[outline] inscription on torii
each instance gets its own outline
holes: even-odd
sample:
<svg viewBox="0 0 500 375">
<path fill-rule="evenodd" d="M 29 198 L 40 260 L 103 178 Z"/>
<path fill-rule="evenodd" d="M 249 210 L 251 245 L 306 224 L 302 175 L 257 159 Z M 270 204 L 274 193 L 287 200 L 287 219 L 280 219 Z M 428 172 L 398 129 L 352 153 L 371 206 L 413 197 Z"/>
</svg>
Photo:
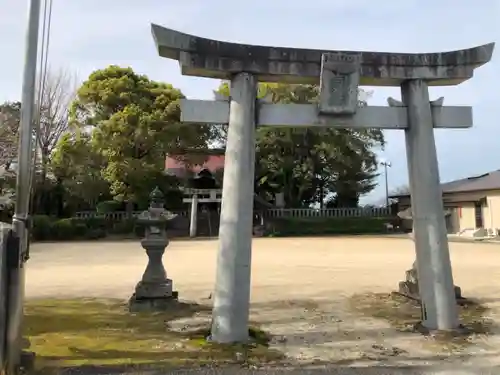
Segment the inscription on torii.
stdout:
<svg viewBox="0 0 500 375">
<path fill-rule="evenodd" d="M 355 115 L 358 105 L 358 90 L 360 79 L 360 69 L 362 58 L 361 53 L 348 53 L 336 52 L 334 53 L 326 53 L 322 54 L 320 82 L 320 90 L 319 113 L 325 115 Z"/>
</svg>

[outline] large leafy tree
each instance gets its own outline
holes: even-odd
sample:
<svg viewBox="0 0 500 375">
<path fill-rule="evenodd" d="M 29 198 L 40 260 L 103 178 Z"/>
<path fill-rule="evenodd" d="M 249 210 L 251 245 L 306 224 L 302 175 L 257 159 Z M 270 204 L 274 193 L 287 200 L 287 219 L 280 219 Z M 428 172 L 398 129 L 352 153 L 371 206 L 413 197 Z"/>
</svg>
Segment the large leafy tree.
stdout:
<svg viewBox="0 0 500 375">
<path fill-rule="evenodd" d="M 256 188 L 258 193 L 269 198 L 273 193 L 284 191 L 287 207 L 304 207 L 316 202 L 322 203 L 329 197 L 329 206 L 356 206 L 361 195 L 370 192 L 375 186 L 377 160 L 373 149 L 384 144 L 382 131 L 369 129 L 364 130 L 322 128 L 283 128 L 259 127 L 257 131 Z M 311 103 L 317 101 L 319 93 L 318 85 L 259 84 L 259 97 L 266 97 L 274 103 Z M 229 95 L 228 83 L 222 83 L 216 93 L 225 96 Z M 220 130 L 221 143 L 224 144 L 224 132 Z M 367 105 L 364 100 L 360 100 L 359 106 Z"/>
<path fill-rule="evenodd" d="M 74 124 L 91 131 L 91 142 L 93 150 L 101 155 L 105 161 L 102 165 L 102 176 L 110 185 L 112 194 L 116 199 L 129 202 L 144 199 L 154 186 L 164 179 L 163 173 L 166 153 L 172 153 L 184 149 L 205 149 L 213 136 L 208 126 L 187 126 L 180 123 L 179 99 L 183 98 L 182 93 L 171 85 L 150 80 L 147 76 L 137 74 L 132 69 L 115 66 L 110 66 L 105 69 L 94 71 L 77 91 L 77 97 L 72 106 L 71 117 Z"/>
</svg>

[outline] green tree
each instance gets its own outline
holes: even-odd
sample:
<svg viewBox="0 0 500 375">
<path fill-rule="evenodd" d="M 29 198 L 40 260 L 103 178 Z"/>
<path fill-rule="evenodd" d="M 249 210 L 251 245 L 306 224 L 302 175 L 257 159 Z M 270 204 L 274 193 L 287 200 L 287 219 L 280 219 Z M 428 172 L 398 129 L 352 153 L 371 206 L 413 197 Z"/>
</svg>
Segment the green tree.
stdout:
<svg viewBox="0 0 500 375">
<path fill-rule="evenodd" d="M 0 221 L 7 221 L 14 207 L 15 189 L 16 177 L 15 173 L 10 167 L 17 157 L 18 143 L 18 132 L 20 120 L 20 102 L 6 102 L 0 105 Z"/>
<path fill-rule="evenodd" d="M 181 126 L 179 100 L 184 97 L 181 92 L 169 84 L 152 81 L 146 76 L 135 73 L 132 69 L 115 66 L 110 66 L 105 69 L 94 71 L 77 91 L 77 97 L 72 106 L 71 117 L 75 124 L 82 127 L 88 126 L 92 129 L 92 146 L 94 151 L 102 155 L 106 161 L 103 165 L 102 176 L 110 185 L 112 194 L 117 200 L 129 202 L 146 199 L 153 187 L 161 181 L 165 182 L 164 173 L 165 155 L 185 148 L 198 149 L 206 148 L 213 136 L 208 126 Z"/>
<path fill-rule="evenodd" d="M 94 150 L 91 143 L 91 135 L 77 129 L 75 132 L 66 132 L 60 138 L 52 154 L 51 168 L 57 181 L 64 189 L 66 202 L 71 206 L 77 206 L 80 201 L 91 207 L 95 205 L 100 200 L 109 198 L 109 183 L 102 177 L 101 170 L 105 164 L 105 160 L 103 156 Z"/>
<path fill-rule="evenodd" d="M 0 105 L 0 166 L 7 170 L 11 165 L 13 161 L 17 158 L 18 140 L 18 133 L 20 121 L 20 114 L 21 102 L 6 102 Z"/>
<path fill-rule="evenodd" d="M 374 148 L 384 144 L 383 133 L 378 130 L 363 130 L 320 128 L 283 128 L 259 127 L 257 131 L 256 190 L 261 196 L 269 198 L 278 191 L 284 191 L 287 207 L 306 207 L 315 202 L 324 203 L 325 197 L 333 195 L 333 206 L 356 206 L 360 195 L 367 193 L 375 187 L 376 167 L 377 163 Z M 317 85 L 259 84 L 258 97 L 265 97 L 274 103 L 314 103 L 318 100 L 319 90 Z M 230 95 L 228 83 L 222 83 L 216 93 L 226 96 Z M 219 132 L 220 144 L 224 144 L 225 133 Z M 359 106 L 366 105 L 366 101 L 360 100 Z"/>
</svg>

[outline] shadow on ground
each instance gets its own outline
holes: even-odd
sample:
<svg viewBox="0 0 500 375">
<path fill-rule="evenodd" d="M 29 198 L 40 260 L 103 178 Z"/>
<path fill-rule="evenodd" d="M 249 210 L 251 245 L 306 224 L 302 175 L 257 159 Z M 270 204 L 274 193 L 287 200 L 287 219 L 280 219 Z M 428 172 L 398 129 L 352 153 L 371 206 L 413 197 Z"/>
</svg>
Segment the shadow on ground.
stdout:
<svg viewBox="0 0 500 375">
<path fill-rule="evenodd" d="M 385 320 L 396 330 L 402 332 L 410 332 L 414 333 L 420 325 L 422 310 L 420 301 L 408 298 L 398 293 L 366 293 L 352 295 L 348 302 L 352 310 L 365 316 Z M 462 299 L 458 305 L 458 311 L 459 317 L 463 330 L 460 332 L 450 333 L 442 332 L 431 336 L 436 342 L 440 342 L 445 349 L 449 349 L 454 345 L 459 347 L 472 343 L 474 339 L 480 336 L 488 336 L 493 334 L 497 329 L 495 321 L 491 318 L 489 308 L 479 300 L 471 299 Z"/>
<path fill-rule="evenodd" d="M 494 357 L 499 355 L 490 344 L 490 337 L 496 333 L 497 325 L 490 315 L 489 309 L 477 301 L 471 300 L 460 308 L 461 321 L 471 330 L 465 335 L 432 337 L 423 335 L 415 330 L 415 326 L 421 319 L 421 309 L 417 302 L 387 293 L 383 294 L 366 293 L 354 295 L 350 298 L 332 300 L 303 300 L 266 302 L 253 305 L 254 319 L 274 335 L 273 346 L 302 361 L 320 359 L 337 364 L 355 364 L 361 361 L 372 365 L 379 364 L 392 365 L 396 363 L 412 364 L 416 361 L 425 361 L 436 364 L 443 361 L 466 362 L 477 358 L 477 353 L 490 354 Z"/>
<path fill-rule="evenodd" d="M 223 368 L 206 367 L 188 368 L 169 368 L 159 365 L 139 366 L 83 366 L 76 369 L 62 368 L 46 369 L 42 374 L 67 375 L 102 375 L 106 374 L 115 375 L 124 374 L 157 375 L 205 374 L 222 375 L 273 375 L 271 374 L 308 375 L 338 374 L 345 375 L 464 375 L 495 375 L 500 373 L 500 366 L 489 366 L 475 367 L 464 365 L 458 367 L 444 364 L 438 367 L 421 365 L 415 366 L 340 366 L 323 364 L 311 366 L 297 366 L 254 368 L 247 368 L 239 366 L 230 366 Z"/>
</svg>

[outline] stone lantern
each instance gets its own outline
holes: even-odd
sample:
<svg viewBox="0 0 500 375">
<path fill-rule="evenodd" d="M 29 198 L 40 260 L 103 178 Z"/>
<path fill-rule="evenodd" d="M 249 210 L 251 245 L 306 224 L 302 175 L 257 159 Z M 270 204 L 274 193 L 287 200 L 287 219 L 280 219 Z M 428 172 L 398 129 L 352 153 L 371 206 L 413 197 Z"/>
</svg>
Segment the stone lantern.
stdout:
<svg viewBox="0 0 500 375">
<path fill-rule="evenodd" d="M 148 210 L 142 212 L 138 219 L 138 224 L 145 226 L 145 236 L 141 241 L 141 245 L 145 250 L 148 257 L 148 263 L 141 280 L 136 286 L 135 292 L 130 299 L 129 306 L 131 311 L 165 310 L 172 304 L 170 303 L 177 301 L 178 293 L 173 290 L 173 285 L 172 280 L 168 278 L 163 264 L 162 257 L 169 242 L 167 236 L 167 223 L 177 216 L 164 209 L 164 196 L 157 186 L 150 195 L 151 202 Z"/>
</svg>

